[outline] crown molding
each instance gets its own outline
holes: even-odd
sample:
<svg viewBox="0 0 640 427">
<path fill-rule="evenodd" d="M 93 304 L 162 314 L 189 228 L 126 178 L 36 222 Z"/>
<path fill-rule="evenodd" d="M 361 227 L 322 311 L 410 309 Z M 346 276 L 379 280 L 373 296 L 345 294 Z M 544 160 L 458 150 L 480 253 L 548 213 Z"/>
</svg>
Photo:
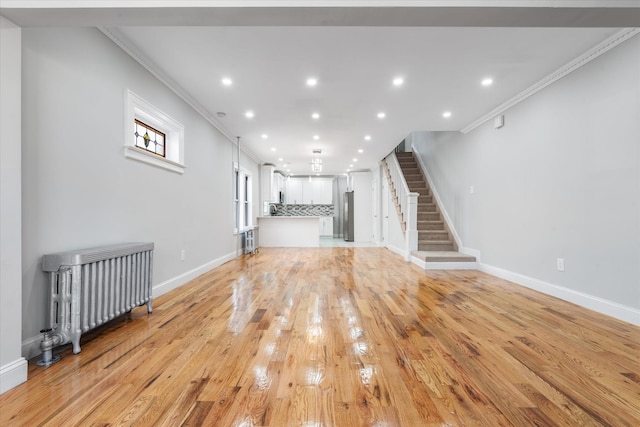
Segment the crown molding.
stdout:
<svg viewBox="0 0 640 427">
<path fill-rule="evenodd" d="M 468 133 L 485 123 L 506 112 L 507 110 L 520 103 L 541 90 L 571 73 L 634 36 L 640 33 L 640 28 L 625 28 L 560 68 L 545 77 L 492 110 L 466 126 L 459 131 L 464 134 Z"/>
<path fill-rule="evenodd" d="M 586 7 L 637 7 L 637 0 L 162 0 L 158 1 L 142 0 L 3 0 L 3 7 L 8 8 L 150 8 L 161 7 L 165 8 L 178 7 L 241 7 L 245 8 L 250 7 L 538 7 L 555 7 L 579 8 Z"/>
<path fill-rule="evenodd" d="M 131 46 L 127 39 L 117 28 L 96 27 L 106 36 L 131 57 L 148 71 L 169 89 L 185 102 L 229 140 L 233 144 L 237 144 L 236 137 L 231 134 L 221 123 L 217 121 L 211 113 L 170 77 L 156 64 L 145 55 L 137 49 Z M 261 163 L 255 154 L 244 147 L 240 148 L 244 153 L 258 164 Z"/>
</svg>

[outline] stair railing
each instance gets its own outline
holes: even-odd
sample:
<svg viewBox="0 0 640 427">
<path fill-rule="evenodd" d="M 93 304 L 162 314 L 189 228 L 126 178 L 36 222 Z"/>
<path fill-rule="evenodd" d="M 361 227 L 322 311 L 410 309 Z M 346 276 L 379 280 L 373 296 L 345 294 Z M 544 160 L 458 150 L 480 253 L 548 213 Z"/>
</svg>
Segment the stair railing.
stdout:
<svg viewBox="0 0 640 427">
<path fill-rule="evenodd" d="M 417 250 L 418 246 L 417 217 L 417 203 L 418 193 L 414 193 L 410 192 L 403 173 L 395 153 L 393 152 L 385 158 L 389 175 L 391 182 L 390 191 L 396 195 L 394 201 L 399 208 L 399 213 L 401 216 L 400 221 L 404 223 L 405 246 L 404 250 L 405 254 L 405 260 L 410 261 L 412 252 Z"/>
</svg>

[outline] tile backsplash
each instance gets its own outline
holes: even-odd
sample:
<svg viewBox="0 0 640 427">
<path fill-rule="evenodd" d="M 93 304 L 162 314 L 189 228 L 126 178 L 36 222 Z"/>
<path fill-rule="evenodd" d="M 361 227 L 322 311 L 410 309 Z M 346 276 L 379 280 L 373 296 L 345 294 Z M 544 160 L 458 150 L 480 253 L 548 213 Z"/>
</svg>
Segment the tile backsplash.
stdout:
<svg viewBox="0 0 640 427">
<path fill-rule="evenodd" d="M 270 208 L 271 216 L 317 216 L 334 217 L 334 204 L 289 204 L 271 203 Z"/>
</svg>

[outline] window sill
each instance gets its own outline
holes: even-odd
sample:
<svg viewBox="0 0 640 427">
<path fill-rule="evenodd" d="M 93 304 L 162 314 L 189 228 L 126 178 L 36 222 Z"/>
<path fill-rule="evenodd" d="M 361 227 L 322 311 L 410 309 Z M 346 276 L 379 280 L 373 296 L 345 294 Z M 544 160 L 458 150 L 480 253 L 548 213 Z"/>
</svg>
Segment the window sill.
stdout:
<svg viewBox="0 0 640 427">
<path fill-rule="evenodd" d="M 146 163 L 178 173 L 183 174 L 186 167 L 185 165 L 169 160 L 133 146 L 124 146 L 124 153 L 125 157 Z"/>
<path fill-rule="evenodd" d="M 234 235 L 242 234 L 249 230 L 254 230 L 258 229 L 258 226 L 250 225 L 252 226 L 249 226 L 241 228 L 239 232 L 238 231 L 235 227 L 234 229 Z"/>
</svg>

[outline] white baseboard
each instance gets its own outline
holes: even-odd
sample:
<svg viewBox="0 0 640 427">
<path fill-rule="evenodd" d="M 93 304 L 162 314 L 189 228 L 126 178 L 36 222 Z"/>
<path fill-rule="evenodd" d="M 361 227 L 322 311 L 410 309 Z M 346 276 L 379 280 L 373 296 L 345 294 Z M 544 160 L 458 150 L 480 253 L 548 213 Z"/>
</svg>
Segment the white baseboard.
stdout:
<svg viewBox="0 0 640 427">
<path fill-rule="evenodd" d="M 483 263 L 478 263 L 478 270 L 501 278 L 543 293 L 578 305 L 592 310 L 635 325 L 640 326 L 640 310 L 597 297 L 578 291 L 549 283 Z"/>
<path fill-rule="evenodd" d="M 157 297 L 177 288 L 185 284 L 199 276 L 227 262 L 236 258 L 233 252 L 199 266 L 180 275 L 158 284 L 153 287 L 153 298 Z"/>
<path fill-rule="evenodd" d="M 468 255 L 472 256 L 476 258 L 476 263 L 480 263 L 481 261 L 481 252 L 478 250 L 470 248 L 464 247 L 459 247 L 459 252 Z"/>
<path fill-rule="evenodd" d="M 27 339 L 22 342 L 22 355 L 28 360 L 41 354 L 40 344 L 43 338 L 42 333 L 38 335 L 34 336 Z"/>
<path fill-rule="evenodd" d="M 385 247 L 395 253 L 396 253 L 402 257 L 405 258 L 405 253 L 404 249 L 401 249 L 396 247 L 392 245 L 385 244 L 384 247 Z"/>
<path fill-rule="evenodd" d="M 580 306 L 617 319 L 639 326 L 640 326 L 640 310 L 601 298 L 547 282 L 487 264 L 481 263 L 481 252 L 475 249 L 462 247 L 459 252 L 476 257 L 476 263 L 469 263 L 468 269 L 475 269 L 512 282 L 517 284 Z M 412 256 L 412 262 L 426 270 L 431 269 L 453 269 L 440 267 L 447 267 L 442 265 L 447 263 L 427 263 Z"/>
<path fill-rule="evenodd" d="M 155 285 L 152 289 L 152 294 L 154 298 L 173 290 L 185 284 L 199 276 L 231 260 L 235 259 L 234 252 L 208 262 L 202 265 L 161 283 Z M 41 354 L 40 343 L 42 339 L 41 334 L 27 339 L 22 342 L 22 354 L 25 358 L 30 359 Z"/>
<path fill-rule="evenodd" d="M 0 394 L 1 394 L 23 383 L 27 380 L 28 364 L 25 358 L 22 357 L 1 367 L 0 368 Z"/>
</svg>

